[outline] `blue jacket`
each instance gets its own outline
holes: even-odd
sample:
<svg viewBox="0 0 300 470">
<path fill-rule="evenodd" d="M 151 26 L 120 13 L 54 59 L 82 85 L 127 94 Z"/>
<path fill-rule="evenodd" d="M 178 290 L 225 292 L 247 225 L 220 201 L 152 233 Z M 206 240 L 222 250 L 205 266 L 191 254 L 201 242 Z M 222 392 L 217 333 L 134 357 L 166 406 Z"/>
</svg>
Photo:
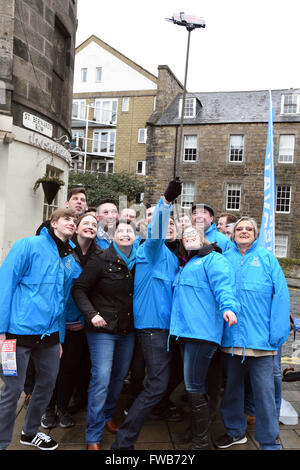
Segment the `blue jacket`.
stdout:
<svg viewBox="0 0 300 470">
<path fill-rule="evenodd" d="M 63 341 L 64 329 L 64 312 L 66 301 L 69 295 L 72 282 L 72 277 L 75 261 L 72 255 L 60 258 L 56 244 L 44 227 L 39 236 L 28 237 L 15 242 L 0 268 L 0 333 L 11 333 L 19 335 L 39 335 L 44 336 L 59 331 L 61 341 Z M 71 246 L 75 245 L 70 241 Z"/>
<path fill-rule="evenodd" d="M 71 294 L 71 292 L 67 300 L 66 305 L 64 312 L 64 322 L 67 323 L 76 323 L 80 322 L 84 327 L 84 319 L 82 314 L 78 308 Z M 75 262 L 72 277 L 72 287 L 81 273 L 82 272 L 82 268 L 79 262 L 75 260 Z"/>
<path fill-rule="evenodd" d="M 133 303 L 134 325 L 136 329 L 151 328 L 169 329 L 173 290 L 172 284 L 178 270 L 179 264 L 177 256 L 167 248 L 164 242 L 167 233 L 171 207 L 164 204 L 162 198 L 155 209 L 150 223 L 148 227 L 148 235 L 145 241 L 137 250 Z"/>
<path fill-rule="evenodd" d="M 215 222 L 206 230 L 205 235 L 206 239 L 211 243 L 217 242 L 217 244 L 222 250 L 223 255 L 227 250 L 231 248 L 232 244 L 232 242 L 227 236 L 220 232 L 218 232 Z"/>
<path fill-rule="evenodd" d="M 240 303 L 240 311 L 237 317 L 239 322 L 230 328 L 225 327 L 221 346 L 228 347 L 232 346 L 262 350 L 275 350 L 288 339 L 290 328 L 290 307 L 288 287 L 282 270 L 276 258 L 272 253 L 260 246 L 257 239 L 243 257 L 234 241 L 232 248 L 224 255 L 231 265 L 234 278 L 236 296 Z"/>
<path fill-rule="evenodd" d="M 195 256 L 181 269 L 174 282 L 174 293 L 170 329 L 170 335 L 174 335 L 178 337 L 200 339 L 214 342 L 220 344 L 223 332 L 224 322 L 223 315 L 225 311 L 230 310 L 237 314 L 239 306 L 233 294 L 233 287 L 229 264 L 222 254 L 213 251 L 202 257 Z"/>
</svg>

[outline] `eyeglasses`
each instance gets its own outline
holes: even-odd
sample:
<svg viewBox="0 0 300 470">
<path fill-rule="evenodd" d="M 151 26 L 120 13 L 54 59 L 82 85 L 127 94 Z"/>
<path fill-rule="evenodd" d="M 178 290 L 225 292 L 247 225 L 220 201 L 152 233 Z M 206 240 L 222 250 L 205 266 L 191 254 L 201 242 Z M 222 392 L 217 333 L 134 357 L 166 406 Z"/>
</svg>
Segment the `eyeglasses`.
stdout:
<svg viewBox="0 0 300 470">
<path fill-rule="evenodd" d="M 237 227 L 236 230 L 237 232 L 246 231 L 250 232 L 254 230 L 253 227 L 249 226 L 245 226 L 247 227 Z"/>
</svg>

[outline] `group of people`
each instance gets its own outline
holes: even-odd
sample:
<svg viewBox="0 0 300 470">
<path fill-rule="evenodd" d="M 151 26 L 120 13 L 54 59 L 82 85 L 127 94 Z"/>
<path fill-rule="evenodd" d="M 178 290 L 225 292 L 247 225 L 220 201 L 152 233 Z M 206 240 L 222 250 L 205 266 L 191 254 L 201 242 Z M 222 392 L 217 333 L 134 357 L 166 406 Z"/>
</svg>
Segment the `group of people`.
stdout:
<svg viewBox="0 0 300 470">
<path fill-rule="evenodd" d="M 191 450 L 209 450 L 211 445 L 210 428 L 222 381 L 224 390 L 220 407 L 226 433 L 213 441 L 216 449 L 246 442 L 245 396 L 247 382 L 255 416 L 255 437 L 262 450 L 280 450 L 278 397 L 281 393 L 275 385 L 281 346 L 288 338 L 290 329 L 289 294 L 285 278 L 276 257 L 259 245 L 256 221 L 246 216 L 236 220 L 228 214 L 221 214 L 217 226 L 214 222 L 214 210 L 209 204 L 194 204 L 190 216 L 177 213 L 174 203 L 181 193 L 181 182 L 176 178 L 169 183 L 164 194 L 156 205 L 147 209 L 145 222 L 136 227 L 134 210 L 125 208 L 119 215 L 115 201 L 108 199 L 101 201 L 97 208 L 88 208 L 85 190 L 78 188 L 70 191 L 64 209 L 57 209 L 38 230 L 36 235 L 15 242 L 0 268 L 0 351 L 5 341 L 16 340 L 17 375 L 6 374 L 3 366 L 0 406 L 0 450 L 6 449 L 12 438 L 18 400 L 28 377 L 28 364 L 31 359 L 34 369 L 32 390 L 19 443 L 51 451 L 59 445 L 49 436 L 39 431 L 39 427 L 50 428 L 59 424 L 65 428 L 75 423 L 68 412 L 71 398 L 79 395 L 80 407 L 87 401 L 86 441 L 88 450 L 100 450 L 103 431 L 105 427 L 116 436 L 110 449 L 127 450 L 133 449 L 145 420 L 157 407 L 170 402 L 169 395 L 183 379 L 190 406 L 190 424 L 182 439 Z M 123 422 L 119 427 L 112 418 L 126 377 L 137 356 L 142 358 L 145 375 L 142 386 L 132 399 Z"/>
</svg>

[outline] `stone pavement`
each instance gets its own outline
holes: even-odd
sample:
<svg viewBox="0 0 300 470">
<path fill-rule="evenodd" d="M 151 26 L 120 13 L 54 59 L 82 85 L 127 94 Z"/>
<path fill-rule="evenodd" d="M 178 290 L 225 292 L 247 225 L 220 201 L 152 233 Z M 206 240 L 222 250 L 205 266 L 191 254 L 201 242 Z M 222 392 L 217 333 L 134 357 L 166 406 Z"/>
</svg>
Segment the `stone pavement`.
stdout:
<svg viewBox="0 0 300 470">
<path fill-rule="evenodd" d="M 183 386 L 179 386 L 173 394 L 172 399 L 183 414 L 184 420 L 178 423 L 169 423 L 163 420 L 155 421 L 148 420 L 143 427 L 135 447 L 136 450 L 168 451 L 183 450 L 185 445 L 177 446 L 172 442 L 172 433 L 181 432 L 186 428 L 188 418 L 188 408 L 187 403 L 183 398 Z M 75 414 L 75 427 L 65 429 L 58 427 L 45 432 L 59 442 L 58 450 L 86 450 L 85 435 L 85 423 L 86 411 Z M 289 367 L 293 367 L 295 371 L 300 371 L 300 332 L 295 344 L 293 344 L 293 334 L 291 331 L 289 339 L 283 346 L 282 357 L 282 370 Z M 283 450 L 300 450 L 300 419 L 297 425 L 286 425 L 280 424 L 280 437 Z M 40 451 L 30 446 L 24 446 L 19 443 L 20 436 L 26 410 L 23 405 L 24 395 L 22 395 L 19 401 L 17 416 L 13 439 L 8 449 L 9 450 Z M 300 416 L 300 381 L 296 382 L 282 382 L 283 397 L 286 401 L 290 402 Z M 254 425 L 249 425 L 247 431 L 248 442 L 243 445 L 234 446 L 226 450 L 258 450 L 258 445 L 254 438 Z M 291 311 L 294 316 L 300 318 L 300 291 L 297 284 L 290 289 L 291 299 Z M 219 412 L 216 417 L 212 425 L 212 438 L 216 437 L 225 432 Z M 126 389 L 121 395 L 116 412 L 115 421 L 120 424 L 124 418 L 123 408 L 126 398 Z M 105 429 L 102 444 L 102 450 L 108 450 L 115 437 Z M 297 349 L 293 351 L 295 345 Z"/>
</svg>

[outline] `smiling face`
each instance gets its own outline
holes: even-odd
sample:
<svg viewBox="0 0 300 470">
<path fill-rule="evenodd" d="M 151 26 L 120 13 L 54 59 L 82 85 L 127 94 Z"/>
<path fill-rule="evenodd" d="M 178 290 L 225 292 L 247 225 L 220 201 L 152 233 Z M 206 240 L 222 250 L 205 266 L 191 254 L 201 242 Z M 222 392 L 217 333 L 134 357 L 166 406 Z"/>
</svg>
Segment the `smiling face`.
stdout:
<svg viewBox="0 0 300 470">
<path fill-rule="evenodd" d="M 169 222 L 168 229 L 166 237 L 166 240 L 171 242 L 175 240 L 177 235 L 175 224 L 173 219 L 171 218 L 170 217 Z"/>
<path fill-rule="evenodd" d="M 250 221 L 246 220 L 243 220 L 237 224 L 235 228 L 234 235 L 234 240 L 239 248 L 240 248 L 245 251 L 246 250 L 251 247 L 251 246 L 255 240 L 255 230 L 253 225 Z"/>
<path fill-rule="evenodd" d="M 217 228 L 217 230 L 222 233 L 226 234 L 226 230 L 227 218 L 226 216 L 223 216 L 218 219 Z"/>
<path fill-rule="evenodd" d="M 75 231 L 76 225 L 76 221 L 77 219 L 71 216 L 63 216 L 61 217 L 60 217 L 56 220 L 51 221 L 51 226 L 53 227 L 55 235 L 63 241 L 66 241 L 72 237 Z"/>
<path fill-rule="evenodd" d="M 213 222 L 214 217 L 211 214 L 207 209 L 199 207 L 199 208 L 194 209 L 194 210 L 192 214 L 192 224 L 198 228 L 200 228 L 199 229 L 203 227 L 205 232 L 210 227 Z"/>
<path fill-rule="evenodd" d="M 97 234 L 97 221 L 95 217 L 91 215 L 86 215 L 80 220 L 79 225 L 78 225 L 76 230 L 77 238 L 80 239 L 80 238 L 85 240 L 87 239 L 91 240 L 95 238 Z"/>
<path fill-rule="evenodd" d="M 182 240 L 184 247 L 187 251 L 200 249 L 203 245 L 203 236 L 201 232 L 194 227 L 190 226 L 190 227 L 185 228 L 183 233 L 182 236 Z"/>
<path fill-rule="evenodd" d="M 118 211 L 116 206 L 112 203 L 107 202 L 109 203 L 104 203 L 99 206 L 98 211 L 98 218 L 103 228 L 106 225 L 110 228 L 114 226 L 114 225 L 118 219 Z"/>
<path fill-rule="evenodd" d="M 115 232 L 114 239 L 115 243 L 121 248 L 124 247 L 128 247 L 132 245 L 136 239 L 136 235 L 134 230 L 131 226 L 130 224 L 124 223 L 119 223 Z"/>
</svg>

